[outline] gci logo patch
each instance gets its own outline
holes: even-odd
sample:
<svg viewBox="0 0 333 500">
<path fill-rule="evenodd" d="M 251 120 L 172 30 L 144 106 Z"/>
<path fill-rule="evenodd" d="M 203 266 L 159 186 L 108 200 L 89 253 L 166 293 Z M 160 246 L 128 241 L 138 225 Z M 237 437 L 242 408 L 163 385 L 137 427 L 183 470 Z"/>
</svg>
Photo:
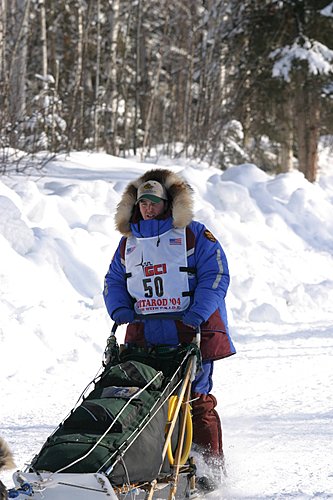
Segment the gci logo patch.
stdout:
<svg viewBox="0 0 333 500">
<path fill-rule="evenodd" d="M 146 277 L 150 277 L 152 276 L 166 274 L 167 272 L 167 267 L 165 263 L 161 264 L 153 265 L 148 265 L 144 267 L 144 273 Z"/>
</svg>

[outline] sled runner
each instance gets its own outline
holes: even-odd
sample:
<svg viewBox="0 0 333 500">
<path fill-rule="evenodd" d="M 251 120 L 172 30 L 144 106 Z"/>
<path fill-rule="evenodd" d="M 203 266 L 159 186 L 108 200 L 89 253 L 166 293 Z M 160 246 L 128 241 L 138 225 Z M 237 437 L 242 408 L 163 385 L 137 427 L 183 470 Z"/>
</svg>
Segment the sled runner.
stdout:
<svg viewBox="0 0 333 500">
<path fill-rule="evenodd" d="M 147 349 L 130 346 L 118 346 L 115 333 L 118 326 L 114 325 L 106 347 L 102 371 L 87 388 L 74 408 L 47 440 L 25 471 L 17 471 L 13 477 L 16 487 L 8 492 L 9 498 L 38 498 L 48 500 L 96 500 L 106 497 L 110 500 L 133 498 L 151 500 L 160 496 L 163 488 L 163 498 L 175 500 L 180 477 L 184 478 L 184 490 L 179 498 L 196 498 L 195 465 L 190 455 L 192 440 L 192 424 L 190 404 L 191 384 L 200 363 L 200 328 L 193 343 L 175 347 L 159 346 Z"/>
</svg>

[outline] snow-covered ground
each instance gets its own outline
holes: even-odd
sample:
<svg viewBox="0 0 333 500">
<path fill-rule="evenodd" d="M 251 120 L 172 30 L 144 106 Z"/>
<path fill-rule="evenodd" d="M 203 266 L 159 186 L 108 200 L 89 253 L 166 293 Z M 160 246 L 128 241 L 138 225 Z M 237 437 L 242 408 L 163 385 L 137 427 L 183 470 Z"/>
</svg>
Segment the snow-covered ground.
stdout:
<svg viewBox="0 0 333 500">
<path fill-rule="evenodd" d="M 196 219 L 206 224 L 222 243 L 229 261 L 231 280 L 227 301 L 231 333 L 238 351 L 237 356 L 215 363 L 214 388 L 223 425 L 228 474 L 225 486 L 216 494 L 216 498 L 235 499 L 290 499 L 333 498 L 333 339 L 333 178 L 332 157 L 323 147 L 320 157 L 320 176 L 318 182 L 310 185 L 298 171 L 272 177 L 250 164 L 232 167 L 225 172 L 191 161 L 160 160 L 158 166 L 170 168 L 183 176 L 194 187 Z M 0 178 L 0 322 L 1 433 L 13 450 L 18 468 L 22 468 L 40 448 L 46 438 L 72 407 L 86 385 L 100 368 L 105 342 L 112 324 L 105 310 L 102 295 L 103 279 L 120 237 L 114 230 L 114 210 L 127 183 L 153 166 L 100 154 L 77 153 L 50 162 L 42 173 L 31 172 L 29 177 L 12 173 Z M 10 488 L 12 471 L 0 473 L 1 478 Z M 123 327 L 119 331 L 120 341 L 124 332 Z"/>
</svg>

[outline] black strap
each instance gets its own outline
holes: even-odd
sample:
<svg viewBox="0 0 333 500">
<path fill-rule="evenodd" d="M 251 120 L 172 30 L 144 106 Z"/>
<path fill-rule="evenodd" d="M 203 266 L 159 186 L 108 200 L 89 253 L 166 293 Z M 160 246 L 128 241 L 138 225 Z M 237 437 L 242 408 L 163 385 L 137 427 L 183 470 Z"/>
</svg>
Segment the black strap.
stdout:
<svg viewBox="0 0 333 500">
<path fill-rule="evenodd" d="M 183 297 L 192 296 L 194 295 L 194 291 L 184 291 L 186 292 L 182 292 L 182 295 Z"/>
<path fill-rule="evenodd" d="M 196 268 L 194 267 L 180 266 L 179 269 L 180 272 L 187 272 L 192 274 L 196 274 Z"/>
<path fill-rule="evenodd" d="M 129 273 L 125 273 L 125 279 L 127 279 L 131 277 L 132 277 L 132 273 L 130 271 Z"/>
</svg>

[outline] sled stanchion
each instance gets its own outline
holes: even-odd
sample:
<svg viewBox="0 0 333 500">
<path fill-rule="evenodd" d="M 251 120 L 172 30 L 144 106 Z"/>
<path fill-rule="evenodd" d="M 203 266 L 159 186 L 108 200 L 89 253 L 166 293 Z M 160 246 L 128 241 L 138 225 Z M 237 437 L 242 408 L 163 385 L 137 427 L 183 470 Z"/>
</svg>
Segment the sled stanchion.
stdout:
<svg viewBox="0 0 333 500">
<path fill-rule="evenodd" d="M 180 437 L 178 445 L 176 452 L 174 469 L 174 478 L 171 483 L 168 500 L 174 500 L 178 486 L 180 466 L 181 464 L 181 459 L 183 448 L 185 434 L 186 424 L 186 409 L 182 413 L 180 427 Z M 183 400 L 182 404 L 189 405 L 191 386 L 191 382 L 189 379 L 186 389 L 184 397 L 185 401 Z M 189 366 L 189 373 L 192 372 L 192 366 Z M 192 363 L 193 365 L 193 358 Z"/>
<path fill-rule="evenodd" d="M 157 480 L 156 479 L 151 482 L 151 486 L 147 492 L 144 500 L 151 500 L 153 499 L 154 491 L 155 493 L 155 488 L 157 484 Z"/>
<path fill-rule="evenodd" d="M 168 500 L 174 500 L 176 496 L 178 485 L 180 470 L 182 452 L 184 443 L 186 424 L 186 409 L 182 414 L 180 425 L 180 437 L 177 449 L 176 451 L 174 477 L 172 482 L 171 482 Z M 191 384 L 195 377 L 197 365 L 195 355 L 192 355 L 187 371 L 188 378 L 186 377 L 184 378 L 188 380 L 185 386 L 185 392 L 182 400 L 182 404 L 189 405 L 190 398 L 191 392 Z M 196 333 L 196 338 L 195 342 L 198 347 L 200 346 L 201 334 L 201 330 L 199 326 Z M 190 489 L 195 490 L 195 477 L 194 473 L 192 479 L 191 477 Z"/>
<path fill-rule="evenodd" d="M 162 452 L 162 462 L 164 461 L 167 451 L 177 420 L 181 405 L 183 401 L 185 392 L 189 383 L 191 375 L 192 367 L 193 360 L 190 360 L 188 369 L 187 370 L 178 396 L 178 400 L 172 421 L 170 425 Z"/>
<path fill-rule="evenodd" d="M 110 335 L 107 340 L 106 347 L 104 353 L 102 365 L 105 367 L 109 364 L 115 361 L 119 361 L 119 348 L 115 334 L 118 326 L 115 322 L 112 327 Z"/>
</svg>

